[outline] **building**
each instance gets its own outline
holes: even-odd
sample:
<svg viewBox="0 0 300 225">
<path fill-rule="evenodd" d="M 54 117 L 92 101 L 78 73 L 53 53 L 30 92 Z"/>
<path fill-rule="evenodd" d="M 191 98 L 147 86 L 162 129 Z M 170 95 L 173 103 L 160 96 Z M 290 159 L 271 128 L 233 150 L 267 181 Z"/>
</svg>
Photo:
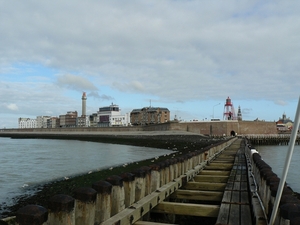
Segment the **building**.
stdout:
<svg viewBox="0 0 300 225">
<path fill-rule="evenodd" d="M 36 120 L 37 122 L 37 128 L 47 128 L 47 120 L 51 118 L 50 116 L 37 116 Z"/>
<path fill-rule="evenodd" d="M 292 130 L 293 126 L 293 124 L 292 119 L 291 121 L 289 117 L 287 118 L 285 113 L 283 113 L 282 118 L 278 118 L 280 119 L 276 122 L 278 132 L 279 131 L 288 131 Z"/>
<path fill-rule="evenodd" d="M 129 121 L 129 116 L 127 115 L 121 115 L 121 110 L 118 105 L 112 103 L 110 106 L 103 107 L 99 108 L 99 110 L 97 113 L 98 121 L 97 125 L 100 127 L 120 126 L 128 126 L 130 122 Z"/>
<path fill-rule="evenodd" d="M 155 124 L 164 123 L 170 121 L 170 112 L 167 108 L 153 107 L 145 107 L 141 109 L 134 109 L 130 114 L 130 121 L 132 125 L 144 125 Z"/>
<path fill-rule="evenodd" d="M 130 119 L 129 114 L 124 114 L 126 115 L 115 115 L 110 117 L 110 126 L 128 126 L 130 123 Z"/>
<path fill-rule="evenodd" d="M 18 128 L 22 129 L 27 128 L 35 128 L 37 127 L 37 123 L 36 119 L 26 118 L 19 118 L 18 121 Z"/>
<path fill-rule="evenodd" d="M 60 127 L 60 121 L 58 117 L 52 117 L 48 119 L 47 122 L 47 128 L 56 128 Z"/>
<path fill-rule="evenodd" d="M 64 115 L 60 115 L 59 117 L 60 123 L 60 127 L 76 127 L 78 114 L 77 111 L 68 111 L 70 112 L 66 112 L 68 113 Z"/>
<path fill-rule="evenodd" d="M 83 116 L 82 114 L 82 116 L 77 118 L 76 125 L 78 127 L 88 127 L 90 126 L 89 117 L 87 116 Z"/>
<path fill-rule="evenodd" d="M 98 114 L 97 113 L 93 113 L 93 114 L 89 116 L 89 125 L 92 127 L 97 127 L 99 120 Z"/>
</svg>

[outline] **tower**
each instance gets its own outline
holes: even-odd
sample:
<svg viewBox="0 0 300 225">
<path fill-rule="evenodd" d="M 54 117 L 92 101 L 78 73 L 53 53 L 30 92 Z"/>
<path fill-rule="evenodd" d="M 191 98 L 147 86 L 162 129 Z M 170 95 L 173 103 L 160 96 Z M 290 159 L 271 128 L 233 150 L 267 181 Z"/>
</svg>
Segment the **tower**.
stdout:
<svg viewBox="0 0 300 225">
<path fill-rule="evenodd" d="M 224 110 L 223 119 L 226 120 L 236 120 L 237 118 L 235 112 L 234 107 L 232 103 L 230 98 L 228 97 L 226 100 L 226 102 L 224 106 Z"/>
<path fill-rule="evenodd" d="M 86 92 L 83 92 L 82 99 L 82 117 L 85 117 L 86 115 L 86 103 L 87 97 L 86 96 Z"/>
<path fill-rule="evenodd" d="M 240 105 L 238 108 L 237 119 L 240 121 L 242 121 L 242 115 Z"/>
</svg>

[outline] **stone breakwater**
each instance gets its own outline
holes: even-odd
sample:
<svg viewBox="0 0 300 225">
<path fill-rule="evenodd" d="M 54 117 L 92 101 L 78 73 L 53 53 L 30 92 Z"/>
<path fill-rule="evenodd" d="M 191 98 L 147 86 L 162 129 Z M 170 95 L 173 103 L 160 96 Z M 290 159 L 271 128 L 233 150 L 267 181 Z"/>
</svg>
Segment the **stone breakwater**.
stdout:
<svg viewBox="0 0 300 225">
<path fill-rule="evenodd" d="M 223 138 L 217 139 L 186 132 L 151 132 L 101 133 L 44 133 L 41 134 L 37 133 L 14 133 L 6 134 L 6 137 L 17 138 L 32 138 L 55 139 L 68 139 L 118 144 L 149 147 L 174 150 L 174 154 L 167 155 L 154 160 L 157 162 L 196 150 L 205 151 L 205 147 L 218 143 L 224 140 Z M 58 181 L 37 187 L 37 191 L 34 195 L 28 196 L 19 196 L 16 200 L 17 203 L 13 207 L 7 208 L 0 218 L 2 218 L 15 215 L 16 211 L 22 207 L 29 204 L 35 204 L 42 205 L 47 207 L 48 201 L 50 197 L 58 193 L 72 196 L 75 189 L 79 187 L 84 187 L 89 186 L 96 181 L 103 180 L 112 175 L 119 174 L 132 171 L 142 166 L 148 166 L 152 164 L 154 159 L 150 159 L 133 163 L 125 167 L 121 166 L 112 169 L 110 168 L 94 173 L 76 177 L 66 180 Z"/>
</svg>

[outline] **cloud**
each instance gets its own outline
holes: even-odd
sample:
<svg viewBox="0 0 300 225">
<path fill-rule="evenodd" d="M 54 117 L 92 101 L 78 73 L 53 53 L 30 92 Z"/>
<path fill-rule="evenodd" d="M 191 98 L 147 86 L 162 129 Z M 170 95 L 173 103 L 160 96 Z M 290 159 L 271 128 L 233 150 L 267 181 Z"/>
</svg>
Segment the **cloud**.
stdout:
<svg viewBox="0 0 300 225">
<path fill-rule="evenodd" d="M 17 111 L 19 109 L 17 105 L 13 103 L 8 104 L 6 105 L 7 109 L 14 111 Z"/>
<path fill-rule="evenodd" d="M 99 89 L 91 82 L 83 77 L 75 75 L 70 74 L 66 74 L 64 75 L 59 75 L 57 78 L 57 84 L 62 87 L 66 87 L 66 88 L 78 91 L 95 91 Z"/>
<path fill-rule="evenodd" d="M 288 104 L 285 100 L 284 100 L 279 99 L 273 102 L 278 105 L 284 106 Z"/>
<path fill-rule="evenodd" d="M 144 84 L 143 84 L 139 81 L 133 80 L 135 81 L 127 82 L 113 82 L 113 87 L 123 92 L 141 92 L 139 93 L 145 92 L 146 88 Z"/>
<path fill-rule="evenodd" d="M 99 94 L 98 92 L 95 91 L 88 93 L 87 97 L 88 95 L 88 97 L 92 97 L 96 99 L 105 100 L 110 100 L 108 101 L 114 100 L 114 98 L 110 96 L 104 94 L 100 95 Z"/>
<path fill-rule="evenodd" d="M 250 108 L 242 108 L 242 115 L 249 115 L 252 111 L 254 109 Z"/>
<path fill-rule="evenodd" d="M 21 1 L 17 5 L 10 1 L 1 1 L 1 9 L 5 9 L 1 15 L 0 31 L 2 35 L 0 46 L 0 94 L 11 93 L 7 102 L 13 102 L 19 107 L 19 111 L 34 113 L 32 104 L 39 105 L 39 114 L 44 109 L 50 112 L 58 108 L 63 112 L 67 108 L 75 107 L 79 98 L 71 98 L 72 91 L 79 92 L 86 91 L 93 100 L 109 101 L 135 97 L 141 99 L 158 99 L 162 103 L 191 103 L 210 100 L 219 102 L 229 96 L 235 101 L 268 101 L 280 106 L 290 105 L 297 97 L 296 91 L 300 86 L 299 72 L 300 68 L 300 60 L 299 29 L 300 17 L 297 10 L 300 6 L 300 2 L 293 1 L 241 1 L 229 0 L 225 2 L 201 1 L 175 1 L 171 0 L 137 1 L 125 2 L 121 0 L 103 1 L 63 1 L 54 0 L 50 2 L 38 1 Z M 30 73 L 30 68 L 41 68 L 47 68 L 45 71 Z M 140 107 L 144 102 L 135 102 Z M 185 109 L 192 110 L 193 106 Z M 25 78 L 26 73 L 31 75 Z M 8 81 L 2 85 L 3 80 Z"/>
</svg>

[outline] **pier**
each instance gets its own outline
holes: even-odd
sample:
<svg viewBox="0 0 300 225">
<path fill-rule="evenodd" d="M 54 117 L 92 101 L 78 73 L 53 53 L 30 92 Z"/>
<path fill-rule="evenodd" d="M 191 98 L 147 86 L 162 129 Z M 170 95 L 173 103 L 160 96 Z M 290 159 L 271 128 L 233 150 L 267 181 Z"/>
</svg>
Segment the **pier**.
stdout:
<svg viewBox="0 0 300 225">
<path fill-rule="evenodd" d="M 49 209 L 36 205 L 29 205 L 19 209 L 16 217 L 3 219 L 2 222 L 7 224 L 68 225 L 95 224 L 110 225 L 114 224 L 123 225 L 127 224 L 146 225 L 181 224 L 197 224 L 232 225 L 247 224 L 266 225 L 271 213 L 278 187 L 279 179 L 251 145 L 250 139 L 233 137 L 219 144 L 210 146 L 202 151 L 195 151 L 185 155 L 139 169 L 130 173 L 116 175 L 95 183 L 90 187 L 85 187 L 75 190 L 75 198 L 65 195 L 58 194 L 49 199 Z M 281 225 L 286 224 L 299 224 L 300 218 L 300 201 L 293 194 L 292 190 L 286 187 L 283 194 L 275 224 Z"/>
<path fill-rule="evenodd" d="M 246 136 L 250 141 L 253 145 L 288 145 L 290 140 L 290 134 L 276 134 L 271 135 L 248 135 Z M 295 144 L 298 145 L 300 145 L 300 134 L 298 134 L 296 140 Z"/>
</svg>

